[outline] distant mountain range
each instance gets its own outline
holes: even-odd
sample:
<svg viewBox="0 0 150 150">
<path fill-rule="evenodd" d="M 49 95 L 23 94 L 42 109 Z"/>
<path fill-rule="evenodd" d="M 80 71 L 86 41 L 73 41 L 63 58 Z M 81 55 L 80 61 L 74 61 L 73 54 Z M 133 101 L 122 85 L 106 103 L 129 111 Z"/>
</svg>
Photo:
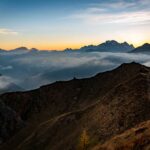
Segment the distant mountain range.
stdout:
<svg viewBox="0 0 150 150">
<path fill-rule="evenodd" d="M 9 50 L 0 49 L 0 53 L 4 53 L 17 54 L 24 54 L 30 52 L 35 52 L 39 51 L 39 50 L 35 48 L 29 49 L 26 47 L 19 47 L 15 49 L 14 49 L 7 51 Z"/>
<path fill-rule="evenodd" d="M 124 52 L 141 53 L 150 52 L 150 44 L 147 43 L 139 47 L 135 48 L 132 44 L 128 44 L 127 42 L 120 43 L 114 40 L 109 40 L 111 41 L 107 41 L 98 45 L 90 45 L 82 47 L 79 49 L 74 49 L 68 48 L 61 52 L 77 52 L 75 51 L 84 52 Z M 29 49 L 25 47 L 20 47 L 18 48 L 10 50 L 12 51 L 7 51 L 3 49 L 0 49 L 0 53 L 8 53 L 19 54 L 23 54 L 29 52 L 34 52 L 32 53 L 36 52 L 41 51 L 35 48 Z M 42 52 L 46 51 L 46 52 L 49 50 L 45 50 Z M 57 52 L 57 50 L 52 51 L 55 52 Z"/>
<path fill-rule="evenodd" d="M 89 52 L 97 51 L 98 52 L 128 52 L 134 49 L 134 46 L 133 45 L 129 45 L 127 42 L 121 43 L 117 43 L 119 42 L 113 40 L 111 41 L 106 41 L 106 42 L 96 46 L 92 45 L 82 47 L 80 50 L 80 51 Z"/>
<path fill-rule="evenodd" d="M 0 127 L 0 138 L 1 144 L 0 149 L 5 150 L 30 150 L 34 149 L 39 150 L 83 150 L 85 145 L 87 150 L 100 150 L 101 144 L 107 142 L 104 146 L 108 146 L 108 143 L 113 144 L 117 142 L 122 146 L 124 140 L 133 139 L 133 143 L 128 146 L 143 144 L 149 144 L 149 136 L 142 137 L 138 135 L 143 135 L 144 131 L 149 130 L 149 123 L 147 123 L 139 126 L 142 127 L 129 130 L 128 129 L 132 128 L 144 121 L 150 120 L 150 99 L 149 94 L 150 90 L 149 86 L 150 82 L 150 68 L 134 62 L 127 64 L 123 64 L 113 70 L 98 74 L 92 78 L 80 79 L 75 78 L 69 81 L 58 82 L 42 87 L 38 89 L 26 92 L 21 92 L 7 93 L 0 96 L 0 100 L 4 109 L 0 107 L 0 111 L 4 119 L 0 119 L 1 122 Z M 121 147 L 122 150 L 139 149 L 144 150 L 139 148 L 128 148 L 124 149 Z M 110 139 L 113 137 L 117 137 L 116 142 Z M 118 137 L 117 135 L 124 132 L 126 132 L 123 135 Z M 5 108 L 11 108 L 8 110 Z M 13 113 L 11 113 L 13 109 Z"/>
<path fill-rule="evenodd" d="M 143 45 L 139 47 L 138 47 L 131 51 L 133 53 L 150 53 L 150 44 L 147 43 Z"/>
<path fill-rule="evenodd" d="M 0 53 L 5 52 L 7 51 L 3 49 L 0 49 Z"/>
</svg>

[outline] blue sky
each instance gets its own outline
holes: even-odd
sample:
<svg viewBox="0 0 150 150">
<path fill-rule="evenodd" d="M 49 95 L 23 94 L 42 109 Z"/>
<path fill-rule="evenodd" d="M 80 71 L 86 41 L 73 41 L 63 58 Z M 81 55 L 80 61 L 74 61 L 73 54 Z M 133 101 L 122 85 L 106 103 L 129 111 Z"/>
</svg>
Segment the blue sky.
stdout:
<svg viewBox="0 0 150 150">
<path fill-rule="evenodd" d="M 104 41 L 113 39 L 121 42 L 126 41 L 132 43 L 136 46 L 140 45 L 145 42 L 150 42 L 150 0 L 84 0 L 0 0 L 0 47 L 8 49 L 13 48 L 20 46 L 35 47 L 42 49 L 63 49 L 67 47 L 77 48 L 83 45 L 92 44 L 98 44 Z"/>
</svg>

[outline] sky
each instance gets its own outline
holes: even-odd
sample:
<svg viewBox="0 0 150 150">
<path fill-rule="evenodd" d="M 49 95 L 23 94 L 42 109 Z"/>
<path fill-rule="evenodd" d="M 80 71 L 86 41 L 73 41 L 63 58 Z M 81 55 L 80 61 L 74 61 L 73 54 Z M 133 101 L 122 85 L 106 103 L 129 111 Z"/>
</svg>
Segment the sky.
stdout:
<svg viewBox="0 0 150 150">
<path fill-rule="evenodd" d="M 96 45 L 103 42 L 107 40 L 117 40 L 118 42 L 122 42 L 126 41 L 135 46 L 143 45 L 141 44 L 146 43 L 150 43 L 150 0 L 0 0 L 0 48 L 6 49 L 10 49 L 22 46 L 25 46 L 29 48 L 36 47 L 34 48 L 49 50 L 62 50 L 66 48 L 79 48 L 85 45 L 95 44 Z"/>
</svg>

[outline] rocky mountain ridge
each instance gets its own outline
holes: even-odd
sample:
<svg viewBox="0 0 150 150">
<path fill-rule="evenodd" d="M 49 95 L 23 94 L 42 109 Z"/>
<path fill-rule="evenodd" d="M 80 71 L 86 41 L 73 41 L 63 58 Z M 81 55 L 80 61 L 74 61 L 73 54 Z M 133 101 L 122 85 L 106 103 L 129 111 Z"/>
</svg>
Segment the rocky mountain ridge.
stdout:
<svg viewBox="0 0 150 150">
<path fill-rule="evenodd" d="M 16 150 L 30 150 L 34 149 L 41 150 L 41 148 L 48 150 L 50 149 L 55 150 L 73 150 L 80 149 L 81 144 L 80 139 L 83 131 L 86 131 L 89 138 L 89 142 L 87 146 L 88 150 L 94 148 L 97 144 L 101 144 L 113 137 L 142 122 L 150 119 L 149 111 L 150 103 L 149 95 L 150 89 L 150 68 L 133 62 L 129 64 L 123 64 L 114 70 L 98 74 L 92 78 L 82 79 L 74 79 L 70 81 L 57 82 L 50 85 L 44 86 L 39 89 L 26 92 L 19 92 L 0 95 L 0 98 L 3 103 L 15 111 L 26 124 L 26 126 L 24 127 L 5 143 L 1 145 L 1 149 L 12 150 L 12 146 Z"/>
</svg>

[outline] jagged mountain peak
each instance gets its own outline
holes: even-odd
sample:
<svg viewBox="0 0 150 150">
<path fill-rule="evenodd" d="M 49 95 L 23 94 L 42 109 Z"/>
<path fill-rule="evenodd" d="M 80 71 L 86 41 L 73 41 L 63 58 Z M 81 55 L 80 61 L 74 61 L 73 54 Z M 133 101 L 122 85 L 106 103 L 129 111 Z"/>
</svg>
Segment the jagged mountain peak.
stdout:
<svg viewBox="0 0 150 150">
<path fill-rule="evenodd" d="M 100 52 L 127 52 L 135 48 L 134 47 L 134 46 L 127 43 L 128 42 L 120 43 L 114 40 L 109 40 L 96 46 L 92 45 L 82 47 L 80 50 L 80 51 L 91 52 L 95 51 Z"/>
<path fill-rule="evenodd" d="M 118 45 L 131 45 L 125 41 L 126 42 L 121 43 L 115 40 L 108 40 L 105 42 L 98 45 L 105 44 Z"/>
<path fill-rule="evenodd" d="M 109 40 L 104 43 L 111 44 L 119 44 L 117 41 L 113 40 Z"/>
<path fill-rule="evenodd" d="M 150 46 L 150 44 L 148 43 L 146 43 L 142 46 Z"/>
<path fill-rule="evenodd" d="M 131 53 L 150 53 L 150 44 L 148 43 L 147 43 L 143 44 L 143 45 L 136 48 L 131 51 Z"/>
</svg>

